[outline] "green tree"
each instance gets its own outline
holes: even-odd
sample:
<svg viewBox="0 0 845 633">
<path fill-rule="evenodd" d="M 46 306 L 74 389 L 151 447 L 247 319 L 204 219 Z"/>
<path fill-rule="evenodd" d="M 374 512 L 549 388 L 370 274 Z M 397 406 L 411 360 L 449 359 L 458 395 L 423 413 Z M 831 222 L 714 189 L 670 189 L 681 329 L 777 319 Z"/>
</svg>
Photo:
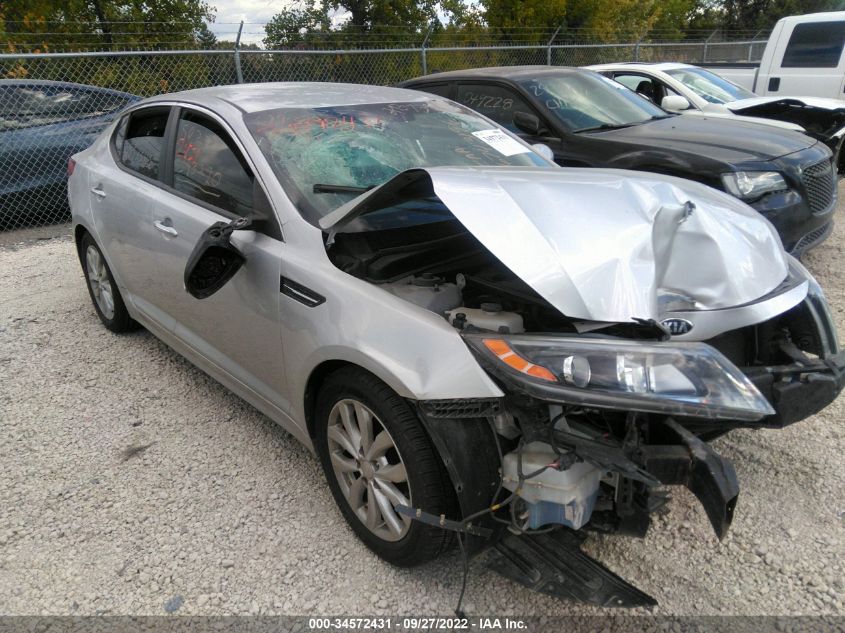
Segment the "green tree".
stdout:
<svg viewBox="0 0 845 633">
<path fill-rule="evenodd" d="M 218 48 L 218 41 L 216 36 L 210 29 L 207 24 L 203 23 L 196 31 L 195 36 L 196 43 L 199 48 L 205 50 L 212 50 Z"/>
<path fill-rule="evenodd" d="M 354 28 L 370 29 L 383 26 L 399 26 L 418 27 L 430 23 L 436 16 L 438 5 L 437 0 L 327 0 L 326 5 L 333 10 L 349 12 L 350 16 L 349 25 Z"/>
<path fill-rule="evenodd" d="M 331 25 L 327 7 L 321 3 L 317 4 L 314 0 L 300 0 L 272 17 L 270 21 L 265 25 L 265 33 L 264 44 L 269 49 L 286 48 L 296 44 L 308 42 L 316 32 L 328 32 Z"/>
<path fill-rule="evenodd" d="M 567 16 L 569 0 L 481 0 L 485 22 L 492 28 L 504 32 L 508 32 L 518 29 L 528 28 L 537 29 L 555 29 L 563 24 Z"/>
<path fill-rule="evenodd" d="M 540 39 L 548 36 L 548 31 L 562 27 L 561 36 L 576 39 L 597 39 L 605 41 L 624 40 L 641 37 L 653 29 L 673 29 L 679 37 L 684 25 L 701 0 L 481 0 L 484 20 L 490 28 L 505 34 L 518 34 L 520 29 L 532 28 L 537 29 L 533 39 Z"/>
<path fill-rule="evenodd" d="M 214 18 L 214 9 L 204 0 L 59 0 L 4 0 L 0 5 L 0 35 L 10 50 L 36 49 L 45 50 L 65 46 L 70 42 L 81 47 L 127 47 L 153 47 L 165 42 L 172 44 L 194 42 L 194 34 Z M 116 22 L 122 23 L 119 30 L 112 29 Z"/>
<path fill-rule="evenodd" d="M 717 3 L 717 9 L 721 16 L 719 27 L 727 29 L 739 29 L 743 30 L 772 28 L 779 19 L 792 15 L 796 15 L 841 9 L 843 4 L 840 0 L 723 0 Z"/>
</svg>

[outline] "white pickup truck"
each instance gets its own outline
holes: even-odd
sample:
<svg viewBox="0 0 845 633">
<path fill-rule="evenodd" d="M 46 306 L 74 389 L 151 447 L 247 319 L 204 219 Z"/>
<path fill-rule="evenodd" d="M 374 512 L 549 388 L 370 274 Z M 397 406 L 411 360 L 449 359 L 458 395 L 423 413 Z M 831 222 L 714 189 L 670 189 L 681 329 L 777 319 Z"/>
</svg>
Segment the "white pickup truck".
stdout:
<svg viewBox="0 0 845 633">
<path fill-rule="evenodd" d="M 732 82 L 762 96 L 798 95 L 841 99 L 845 98 L 845 57 L 842 53 L 845 46 L 845 10 L 788 17 L 777 22 L 771 34 L 759 65 L 747 63 L 731 64 L 701 64 Z"/>
</svg>

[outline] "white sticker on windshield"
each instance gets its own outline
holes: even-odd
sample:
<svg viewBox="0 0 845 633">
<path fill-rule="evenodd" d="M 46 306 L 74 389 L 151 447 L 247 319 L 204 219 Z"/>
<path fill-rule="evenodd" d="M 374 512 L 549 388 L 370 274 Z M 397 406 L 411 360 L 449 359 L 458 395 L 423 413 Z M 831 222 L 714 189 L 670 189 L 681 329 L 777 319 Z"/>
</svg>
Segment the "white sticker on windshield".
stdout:
<svg viewBox="0 0 845 633">
<path fill-rule="evenodd" d="M 473 132 L 473 135 L 495 149 L 504 156 L 511 156 L 524 153 L 529 153 L 531 150 L 518 142 L 499 129 L 490 129 Z"/>
</svg>

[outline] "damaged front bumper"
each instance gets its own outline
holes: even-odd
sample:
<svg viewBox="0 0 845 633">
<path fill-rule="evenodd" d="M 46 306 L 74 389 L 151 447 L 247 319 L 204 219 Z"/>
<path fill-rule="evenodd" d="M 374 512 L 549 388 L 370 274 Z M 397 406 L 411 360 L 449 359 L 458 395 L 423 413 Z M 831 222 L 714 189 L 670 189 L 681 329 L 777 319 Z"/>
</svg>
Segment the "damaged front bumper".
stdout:
<svg viewBox="0 0 845 633">
<path fill-rule="evenodd" d="M 756 387 L 772 404 L 776 413 L 761 420 L 756 426 L 771 428 L 780 428 L 800 421 L 819 412 L 835 400 L 845 385 L 845 351 L 825 358 L 782 365 L 747 368 L 745 373 Z"/>
</svg>

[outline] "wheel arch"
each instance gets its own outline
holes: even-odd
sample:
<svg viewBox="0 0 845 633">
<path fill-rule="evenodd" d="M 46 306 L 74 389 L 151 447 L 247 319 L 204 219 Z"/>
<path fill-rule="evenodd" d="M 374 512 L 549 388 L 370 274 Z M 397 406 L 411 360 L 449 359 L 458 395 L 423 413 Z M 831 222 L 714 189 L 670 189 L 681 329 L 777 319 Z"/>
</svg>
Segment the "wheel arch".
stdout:
<svg viewBox="0 0 845 633">
<path fill-rule="evenodd" d="M 303 395 L 303 408 L 308 436 L 313 440 L 316 436 L 316 426 L 315 415 L 317 400 L 317 395 L 328 376 L 345 367 L 355 367 L 364 371 L 372 372 L 356 364 L 346 360 L 335 359 L 323 361 L 313 368 L 307 379 Z"/>
<path fill-rule="evenodd" d="M 100 241 L 95 230 L 94 230 L 82 222 L 75 222 L 73 229 L 74 240 L 77 253 L 80 263 L 84 269 L 85 264 L 81 249 L 82 241 L 86 235 L 89 236 L 99 249 L 108 266 L 111 273 L 119 289 L 124 292 L 125 287 L 121 278 L 119 270 L 113 264 L 110 254 Z"/>
<path fill-rule="evenodd" d="M 81 261 L 82 256 L 81 249 L 82 241 L 86 235 L 91 235 L 93 240 L 93 234 L 83 224 L 79 223 L 74 226 L 74 240 L 77 253 Z"/>
<path fill-rule="evenodd" d="M 492 493 L 498 482 L 498 457 L 494 432 L 489 422 L 483 418 L 466 418 L 460 419 L 433 417 L 425 414 L 418 401 L 398 391 L 391 382 L 369 368 L 348 360 L 334 359 L 323 361 L 312 370 L 307 380 L 304 396 L 304 410 L 308 436 L 314 440 L 316 436 L 316 413 L 317 395 L 321 386 L 330 375 L 341 369 L 352 367 L 368 373 L 383 382 L 407 400 L 445 467 L 457 499 L 461 516 L 466 516 L 488 506 L 492 499 Z M 481 540 L 469 538 L 467 544 L 472 551 L 481 546 Z"/>
</svg>

